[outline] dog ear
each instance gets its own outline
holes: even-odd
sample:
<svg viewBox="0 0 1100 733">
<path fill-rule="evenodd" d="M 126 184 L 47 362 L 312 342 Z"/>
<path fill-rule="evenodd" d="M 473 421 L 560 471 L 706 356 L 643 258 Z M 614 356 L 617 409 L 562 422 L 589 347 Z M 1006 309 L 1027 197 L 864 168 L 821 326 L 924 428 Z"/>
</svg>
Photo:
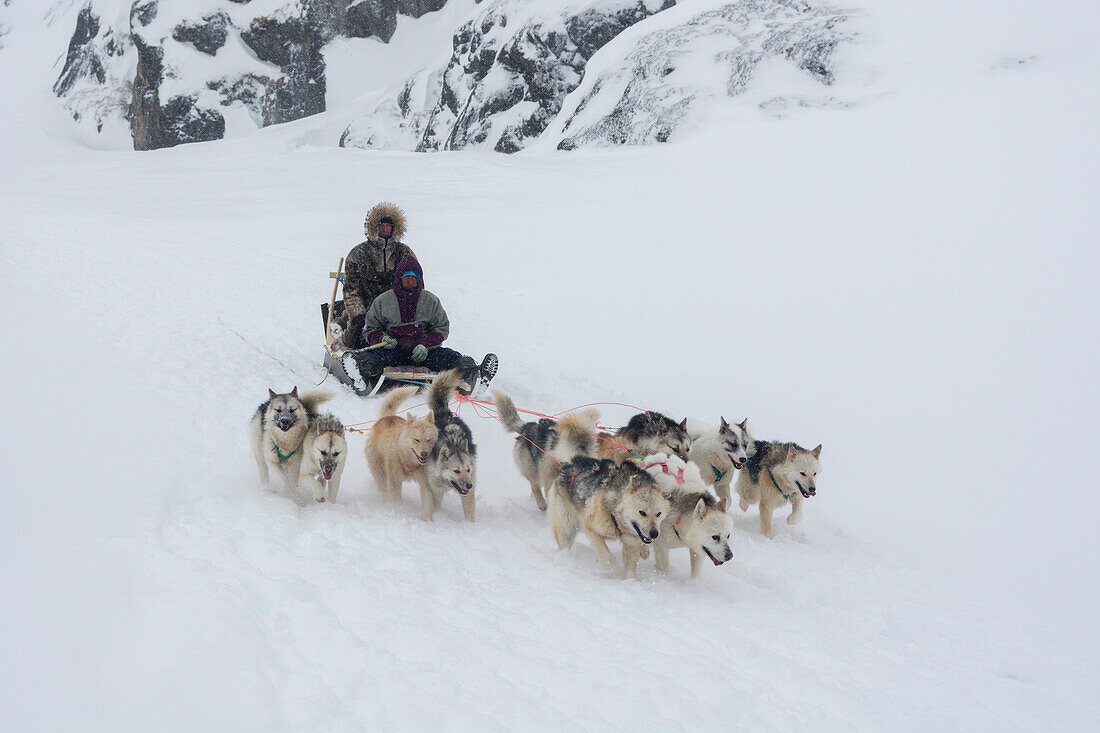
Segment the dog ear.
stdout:
<svg viewBox="0 0 1100 733">
<path fill-rule="evenodd" d="M 291 396 L 297 399 L 298 397 L 298 393 L 297 386 L 296 386 L 292 389 Z"/>
<path fill-rule="evenodd" d="M 686 417 L 685 417 L 681 423 L 679 425 L 680 429 L 684 430 L 685 432 L 687 429 L 687 423 L 688 421 Z"/>
<path fill-rule="evenodd" d="M 815 458 L 819 458 L 821 452 L 822 446 L 820 443 L 812 452 Z"/>
<path fill-rule="evenodd" d="M 429 423 L 434 425 L 434 412 L 429 412 L 427 416 L 426 415 L 426 419 Z"/>
<path fill-rule="evenodd" d="M 269 396 L 271 400 L 272 400 L 276 399 L 278 395 L 270 388 L 269 389 Z"/>
<path fill-rule="evenodd" d="M 725 419 L 722 416 L 720 419 L 720 432 L 729 432 L 729 425 Z"/>
<path fill-rule="evenodd" d="M 738 426 L 742 431 L 746 431 L 748 430 L 747 425 L 747 418 L 745 418 L 742 422 L 738 424 Z"/>
<path fill-rule="evenodd" d="M 788 445 L 787 455 L 787 459 L 791 459 L 795 456 L 796 452 L 795 445 L 792 443 Z"/>
<path fill-rule="evenodd" d="M 694 510 L 696 517 L 702 518 L 706 510 L 706 505 L 704 499 L 700 498 L 695 506 Z"/>
<path fill-rule="evenodd" d="M 722 498 L 718 501 L 717 508 L 724 513 L 728 512 L 729 506 L 729 499 L 725 498 Z"/>
</svg>

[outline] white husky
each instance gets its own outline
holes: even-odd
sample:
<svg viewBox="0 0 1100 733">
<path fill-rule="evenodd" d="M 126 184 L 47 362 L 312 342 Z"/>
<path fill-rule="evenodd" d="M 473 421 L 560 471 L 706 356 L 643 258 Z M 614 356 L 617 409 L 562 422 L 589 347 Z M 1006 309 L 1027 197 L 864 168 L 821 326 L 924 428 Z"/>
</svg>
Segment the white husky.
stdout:
<svg viewBox="0 0 1100 733">
<path fill-rule="evenodd" d="M 654 543 L 656 566 L 659 571 L 669 571 L 669 550 L 678 547 L 689 547 L 691 578 L 698 578 L 702 565 L 702 556 L 707 556 L 716 567 L 731 559 L 733 555 L 729 545 L 733 522 L 724 507 L 715 500 L 708 490 L 697 466 L 692 463 L 686 463 L 676 456 L 657 453 L 646 457 L 644 468 L 655 480 L 670 503 L 669 513 L 662 522 L 659 535 Z"/>
<path fill-rule="evenodd" d="M 301 449 L 302 457 L 299 476 L 299 488 L 310 493 L 316 502 L 335 502 L 346 460 L 347 452 L 344 427 L 340 421 L 331 414 L 327 414 L 312 422 L 308 430 Z"/>
<path fill-rule="evenodd" d="M 740 470 L 746 465 L 748 458 L 755 450 L 754 440 L 749 430 L 746 419 L 735 425 L 728 424 L 723 417 L 718 428 L 706 424 L 695 420 L 689 420 L 687 426 L 692 442 L 688 460 L 697 465 L 705 483 L 714 486 L 715 493 L 728 511 L 731 500 L 730 487 L 734 470 Z"/>
<path fill-rule="evenodd" d="M 269 389 L 269 399 L 258 407 L 250 423 L 250 437 L 261 483 L 266 486 L 271 482 L 277 490 L 291 491 L 297 488 L 302 457 L 301 448 L 312 419 L 317 417 L 317 406 L 333 397 L 331 392 L 314 391 L 305 393 L 300 397 L 296 386 L 290 393 L 278 394 Z"/>
</svg>

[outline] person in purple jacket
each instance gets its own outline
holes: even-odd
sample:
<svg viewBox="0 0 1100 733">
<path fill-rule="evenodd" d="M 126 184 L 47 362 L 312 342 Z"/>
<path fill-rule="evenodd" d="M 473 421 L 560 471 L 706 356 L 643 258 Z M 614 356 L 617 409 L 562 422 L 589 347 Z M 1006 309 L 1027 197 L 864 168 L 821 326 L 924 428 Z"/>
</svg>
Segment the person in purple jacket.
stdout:
<svg viewBox="0 0 1100 733">
<path fill-rule="evenodd" d="M 361 375 L 369 375 L 372 384 L 386 366 L 409 365 L 424 366 L 434 372 L 455 368 L 463 369 L 463 380 L 471 390 L 480 382 L 486 386 L 497 370 L 497 356 L 488 353 L 479 366 L 471 357 L 442 345 L 449 335 L 449 319 L 438 297 L 424 288 L 423 269 L 413 255 L 406 255 L 399 263 L 394 273 L 393 287 L 375 298 L 366 312 L 363 334 L 368 345 L 384 344 L 378 348 L 347 352 L 343 358 L 344 369 L 355 383 L 357 393 L 367 389 Z"/>
</svg>

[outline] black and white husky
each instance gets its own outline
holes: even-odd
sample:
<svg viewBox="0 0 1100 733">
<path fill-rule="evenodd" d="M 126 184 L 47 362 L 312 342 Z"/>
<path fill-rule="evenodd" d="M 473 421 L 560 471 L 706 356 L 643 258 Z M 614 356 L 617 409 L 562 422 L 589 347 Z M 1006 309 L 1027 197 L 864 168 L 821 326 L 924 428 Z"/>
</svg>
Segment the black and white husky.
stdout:
<svg viewBox="0 0 1100 733">
<path fill-rule="evenodd" d="M 687 427 L 687 418 L 679 423 L 658 412 L 649 411 L 632 416 L 626 425 L 612 434 L 601 434 L 600 457 L 609 458 L 617 462 L 630 461 L 640 465 L 646 456 L 657 453 L 663 453 L 677 456 L 683 460 L 688 460 L 691 442 Z"/>
<path fill-rule="evenodd" d="M 697 466 L 706 484 L 714 487 L 715 492 L 727 510 L 732 500 L 730 488 L 734 471 L 744 469 L 749 457 L 755 452 L 755 442 L 748 428 L 747 419 L 738 424 L 731 425 L 722 417 L 718 428 L 690 419 L 687 426 L 692 441 L 688 459 Z"/>
<path fill-rule="evenodd" d="M 517 433 L 514 449 L 514 460 L 520 472 L 529 482 L 532 495 L 539 510 L 544 511 L 548 508 L 543 492 L 548 493 L 562 463 L 567 463 L 578 457 L 595 457 L 597 450 L 596 429 L 599 413 L 592 407 L 564 416 L 559 422 L 548 418 L 525 422 L 521 419 L 510 397 L 501 391 L 494 391 L 498 416 L 507 431 Z"/>
<path fill-rule="evenodd" d="M 436 375 L 429 390 L 428 402 L 438 434 L 430 453 L 427 466 L 428 486 L 421 488 L 422 510 L 421 519 L 432 521 L 434 512 L 440 507 L 443 496 L 452 489 L 459 495 L 465 519 L 470 522 L 475 521 L 476 461 L 476 448 L 471 431 L 465 422 L 451 411 L 449 405 L 451 394 L 462 381 L 462 370 L 452 369 Z"/>
<path fill-rule="evenodd" d="M 302 446 L 312 420 L 316 418 L 318 405 L 332 398 L 333 393 L 325 391 L 311 391 L 299 396 L 296 386 L 290 393 L 278 394 L 269 389 L 269 399 L 258 407 L 250 423 L 250 437 L 261 483 L 283 491 L 291 491 L 297 488 L 302 458 Z"/>
</svg>

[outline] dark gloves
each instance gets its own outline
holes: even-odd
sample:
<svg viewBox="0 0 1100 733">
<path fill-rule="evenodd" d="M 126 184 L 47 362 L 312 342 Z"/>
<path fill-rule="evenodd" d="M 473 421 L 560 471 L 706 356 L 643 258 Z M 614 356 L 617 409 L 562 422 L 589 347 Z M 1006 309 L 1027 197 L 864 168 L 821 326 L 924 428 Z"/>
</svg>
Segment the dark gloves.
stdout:
<svg viewBox="0 0 1100 733">
<path fill-rule="evenodd" d="M 397 325 L 391 328 L 390 333 L 397 338 L 400 349 L 411 351 L 420 343 L 423 336 L 423 328 L 418 324 L 413 323 Z"/>
</svg>

